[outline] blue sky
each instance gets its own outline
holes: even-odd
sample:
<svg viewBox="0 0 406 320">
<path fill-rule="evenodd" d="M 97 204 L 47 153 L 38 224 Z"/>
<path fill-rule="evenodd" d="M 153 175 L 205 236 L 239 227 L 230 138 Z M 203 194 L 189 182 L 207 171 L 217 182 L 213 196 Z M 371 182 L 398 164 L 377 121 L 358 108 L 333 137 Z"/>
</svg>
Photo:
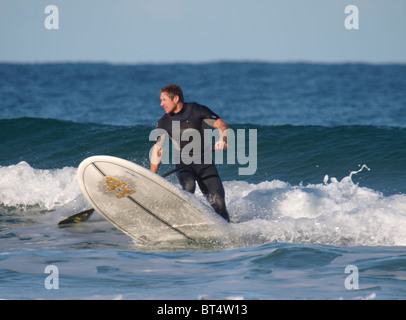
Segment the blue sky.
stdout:
<svg viewBox="0 0 406 320">
<path fill-rule="evenodd" d="M 253 60 L 277 62 L 305 61 L 310 62 L 358 62 L 381 63 L 406 63 L 406 0 L 400 0 L 231 0 L 16 0 L 0 0 L 0 62 L 31 62 L 86 61 L 120 63 L 202 62 L 224 60 Z M 57 5 L 59 12 L 59 30 L 47 30 L 43 23 L 48 15 L 44 11 L 47 5 Z M 344 10 L 347 5 L 356 5 L 359 11 L 359 30 L 347 30 L 344 25 L 347 15 Z"/>
</svg>

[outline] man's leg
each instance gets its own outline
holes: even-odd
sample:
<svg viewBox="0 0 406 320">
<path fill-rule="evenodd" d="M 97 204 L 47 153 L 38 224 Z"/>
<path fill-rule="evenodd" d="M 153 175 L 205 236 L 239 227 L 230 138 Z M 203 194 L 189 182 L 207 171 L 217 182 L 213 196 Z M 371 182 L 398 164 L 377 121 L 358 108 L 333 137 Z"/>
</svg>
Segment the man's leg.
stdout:
<svg viewBox="0 0 406 320">
<path fill-rule="evenodd" d="M 230 222 L 229 214 L 226 208 L 224 187 L 220 178 L 217 171 L 216 167 L 212 164 L 208 165 L 199 165 L 199 169 L 197 173 L 197 180 L 199 187 L 204 195 L 205 195 L 208 201 L 215 211 L 227 221 Z"/>
<path fill-rule="evenodd" d="M 187 190 L 186 191 L 193 194 L 195 191 L 196 184 L 195 183 L 195 175 L 193 171 L 190 167 L 187 167 L 177 172 L 177 179 L 183 190 Z"/>
</svg>

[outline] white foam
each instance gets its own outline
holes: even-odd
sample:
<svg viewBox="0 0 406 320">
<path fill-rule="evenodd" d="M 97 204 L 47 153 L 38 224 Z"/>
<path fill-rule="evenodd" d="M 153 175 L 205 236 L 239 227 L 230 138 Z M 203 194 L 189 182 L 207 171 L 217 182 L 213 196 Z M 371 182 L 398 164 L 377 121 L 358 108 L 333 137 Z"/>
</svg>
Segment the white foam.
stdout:
<svg viewBox="0 0 406 320">
<path fill-rule="evenodd" d="M 24 209 L 31 206 L 38 206 L 43 209 L 50 210 L 57 208 L 71 201 L 77 197 L 80 192 L 76 176 L 77 168 L 67 167 L 60 169 L 45 170 L 32 168 L 27 162 L 23 161 L 17 164 L 4 167 L 0 166 L 0 202 L 3 206 L 10 207 L 16 207 L 20 209 Z"/>
<path fill-rule="evenodd" d="M 354 184 L 350 177 L 358 171 L 352 173 L 340 181 L 335 178 L 325 177 L 324 183 L 294 186 L 280 181 L 262 182 L 258 184 L 250 184 L 246 182 L 238 181 L 225 182 L 228 208 L 233 222 L 237 222 L 235 229 L 240 233 L 241 237 L 252 238 L 248 241 L 275 242 L 315 243 L 335 245 L 406 245 L 406 195 L 394 195 L 385 197 L 380 192 Z"/>
<path fill-rule="evenodd" d="M 354 172 L 340 181 L 335 178 L 324 177 L 323 183 L 293 186 L 280 180 L 266 181 L 256 184 L 240 181 L 225 181 L 226 199 L 232 222 L 231 226 L 239 237 L 238 241 L 248 245 L 256 243 L 281 242 L 306 243 L 317 243 L 333 245 L 406 245 L 406 195 L 402 194 L 386 196 L 377 191 L 354 184 L 351 177 L 358 172 Z M 72 167 L 42 170 L 33 168 L 26 162 L 21 162 L 15 165 L 0 167 L 0 202 L 3 207 L 25 209 L 38 206 L 41 210 L 57 210 L 62 215 L 68 215 L 85 209 L 88 205 L 81 194 L 77 181 L 77 169 Z M 198 190 L 197 195 L 206 204 L 204 198 Z"/>
</svg>

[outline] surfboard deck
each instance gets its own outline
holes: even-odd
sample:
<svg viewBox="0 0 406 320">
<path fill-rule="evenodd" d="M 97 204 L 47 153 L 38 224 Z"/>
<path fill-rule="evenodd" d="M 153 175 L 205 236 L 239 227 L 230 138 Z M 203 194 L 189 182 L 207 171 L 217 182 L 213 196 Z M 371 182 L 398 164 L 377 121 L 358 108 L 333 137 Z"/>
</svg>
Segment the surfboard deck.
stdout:
<svg viewBox="0 0 406 320">
<path fill-rule="evenodd" d="M 82 193 L 94 209 L 117 228 L 132 238 L 137 244 L 152 245 L 162 243 L 186 243 L 192 246 L 209 241 L 218 241 L 225 238 L 229 224 L 220 217 L 210 208 L 199 201 L 192 195 L 182 190 L 165 179 L 147 169 L 132 162 L 116 157 L 99 155 L 90 157 L 82 161 L 78 168 L 78 180 Z"/>
</svg>

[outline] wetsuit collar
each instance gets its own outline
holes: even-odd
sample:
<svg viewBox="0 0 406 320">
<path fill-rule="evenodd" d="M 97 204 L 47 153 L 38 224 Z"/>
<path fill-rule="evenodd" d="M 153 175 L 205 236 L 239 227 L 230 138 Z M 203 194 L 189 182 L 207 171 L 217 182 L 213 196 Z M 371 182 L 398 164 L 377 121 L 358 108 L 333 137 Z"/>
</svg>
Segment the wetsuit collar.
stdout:
<svg viewBox="0 0 406 320">
<path fill-rule="evenodd" d="M 182 109 L 178 112 L 177 113 L 171 112 L 170 115 L 173 116 L 178 115 L 182 115 L 184 112 L 186 108 L 186 106 L 185 108 L 186 104 L 184 101 L 183 104 Z"/>
</svg>

